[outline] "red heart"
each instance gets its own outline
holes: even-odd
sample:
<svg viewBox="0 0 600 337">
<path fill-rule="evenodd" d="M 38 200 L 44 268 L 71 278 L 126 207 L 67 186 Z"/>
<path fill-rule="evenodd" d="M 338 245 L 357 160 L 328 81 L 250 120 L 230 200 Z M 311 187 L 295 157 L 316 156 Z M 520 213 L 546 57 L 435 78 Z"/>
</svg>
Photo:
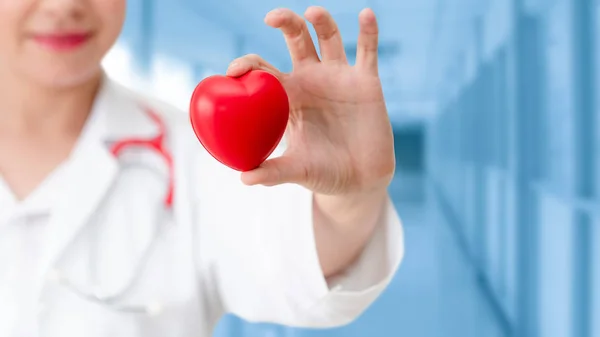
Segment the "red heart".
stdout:
<svg viewBox="0 0 600 337">
<path fill-rule="evenodd" d="M 190 117 L 192 126 L 197 137 L 206 150 L 217 160 L 230 168 L 240 171 L 248 171 L 256 168 L 270 156 L 282 139 L 289 117 L 289 106 L 288 97 L 284 88 L 276 77 L 264 71 L 251 71 L 237 78 L 217 75 L 206 78 L 198 84 L 193 93 L 190 106 Z"/>
</svg>

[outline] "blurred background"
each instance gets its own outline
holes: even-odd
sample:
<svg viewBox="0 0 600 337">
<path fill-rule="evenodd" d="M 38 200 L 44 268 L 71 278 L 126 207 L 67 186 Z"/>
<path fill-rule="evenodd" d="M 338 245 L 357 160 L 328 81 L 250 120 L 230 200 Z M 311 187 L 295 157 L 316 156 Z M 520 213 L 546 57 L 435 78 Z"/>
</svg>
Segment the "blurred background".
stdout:
<svg viewBox="0 0 600 337">
<path fill-rule="evenodd" d="M 121 40 L 104 61 L 108 73 L 129 87 L 154 94 L 186 111 L 194 85 L 208 75 L 223 73 L 233 58 L 255 52 L 286 72 L 291 66 L 282 35 L 264 25 L 263 16 L 274 7 L 288 7 L 302 13 L 308 5 L 324 5 L 338 21 L 350 57 L 354 54 L 358 31 L 357 14 L 366 6 L 373 8 L 381 21 L 380 70 L 390 115 L 395 130 L 398 170 L 390 190 L 406 229 L 406 259 L 389 289 L 357 322 L 343 328 L 323 331 L 300 330 L 265 324 L 249 324 L 235 317 L 225 317 L 215 333 L 217 337 L 306 337 L 327 336 L 494 337 L 499 336 L 600 337 L 600 169 L 600 131 L 599 106 L 595 99 L 600 91 L 600 0 L 335 0 L 310 2 L 303 0 L 128 0 L 129 16 Z"/>
</svg>

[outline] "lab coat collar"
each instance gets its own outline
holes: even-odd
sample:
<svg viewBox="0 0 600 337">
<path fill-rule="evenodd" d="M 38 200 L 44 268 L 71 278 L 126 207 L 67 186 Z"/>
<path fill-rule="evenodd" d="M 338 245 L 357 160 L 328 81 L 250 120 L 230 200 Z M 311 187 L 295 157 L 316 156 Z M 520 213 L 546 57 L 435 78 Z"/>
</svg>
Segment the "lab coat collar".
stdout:
<svg viewBox="0 0 600 337">
<path fill-rule="evenodd" d="M 64 188 L 61 199 L 57 201 L 51 214 L 48 226 L 48 239 L 42 265 L 42 276 L 59 275 L 59 271 L 55 270 L 56 265 L 67 252 L 78 232 L 86 227 L 93 218 L 103 201 L 108 195 L 118 173 L 118 163 L 107 148 L 98 142 L 81 139 L 80 143 L 74 150 L 68 165 L 66 174 L 70 177 L 69 182 Z"/>
<path fill-rule="evenodd" d="M 159 131 L 157 126 L 147 113 L 147 109 L 152 109 L 147 103 L 147 99 L 116 82 L 104 74 L 101 86 L 96 98 L 88 124 L 89 130 L 85 130 L 84 134 L 88 133 L 99 141 L 106 143 L 111 143 L 120 140 L 130 138 L 141 138 L 145 139 L 155 137 Z"/>
</svg>

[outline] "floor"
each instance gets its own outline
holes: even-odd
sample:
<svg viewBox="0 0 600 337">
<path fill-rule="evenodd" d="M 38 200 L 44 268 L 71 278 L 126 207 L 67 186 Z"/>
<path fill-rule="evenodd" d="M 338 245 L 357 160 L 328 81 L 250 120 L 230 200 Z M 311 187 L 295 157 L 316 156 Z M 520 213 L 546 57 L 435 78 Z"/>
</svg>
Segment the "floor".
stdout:
<svg viewBox="0 0 600 337">
<path fill-rule="evenodd" d="M 357 321 L 346 327 L 324 331 L 313 331 L 290 329 L 278 326 L 246 324 L 232 317 L 225 318 L 214 336 L 221 337 L 342 337 L 382 337 L 392 336 L 425 337 L 504 337 L 485 298 L 479 288 L 474 274 L 458 247 L 450 229 L 432 198 L 430 190 L 420 178 L 403 176 L 396 179 L 390 190 L 404 223 L 406 242 L 406 254 L 404 262 L 392 283 L 378 301 Z M 407 187 L 414 191 L 407 194 Z M 402 190 L 402 195 L 396 191 Z"/>
</svg>

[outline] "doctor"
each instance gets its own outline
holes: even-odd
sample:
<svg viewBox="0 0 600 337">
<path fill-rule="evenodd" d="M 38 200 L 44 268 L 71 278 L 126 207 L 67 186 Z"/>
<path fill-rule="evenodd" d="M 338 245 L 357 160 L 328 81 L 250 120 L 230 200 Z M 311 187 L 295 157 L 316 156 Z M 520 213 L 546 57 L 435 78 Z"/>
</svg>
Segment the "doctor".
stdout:
<svg viewBox="0 0 600 337">
<path fill-rule="evenodd" d="M 377 24 L 372 10 L 361 11 L 356 66 L 348 65 L 337 25 L 323 8 L 310 7 L 304 17 L 315 26 L 321 48 L 319 58 L 302 17 L 286 9 L 271 11 L 264 21 L 284 33 L 294 65 L 293 73 L 283 74 L 256 55 L 236 59 L 226 73 L 234 77 L 253 69 L 265 69 L 280 78 L 290 96 L 291 116 L 288 132 L 288 148 L 257 169 L 241 175 L 224 167 L 206 153 L 194 136 L 186 114 L 117 86 L 102 73 L 100 62 L 121 31 L 125 10 L 125 0 L 2 0 L 0 10 L 0 337 L 35 336 L 209 336 L 222 314 L 233 313 L 251 321 L 272 322 L 301 327 L 334 327 L 352 322 L 380 295 L 394 274 L 403 256 L 403 239 L 400 221 L 385 191 L 394 171 L 393 141 L 377 71 Z"/>
</svg>

